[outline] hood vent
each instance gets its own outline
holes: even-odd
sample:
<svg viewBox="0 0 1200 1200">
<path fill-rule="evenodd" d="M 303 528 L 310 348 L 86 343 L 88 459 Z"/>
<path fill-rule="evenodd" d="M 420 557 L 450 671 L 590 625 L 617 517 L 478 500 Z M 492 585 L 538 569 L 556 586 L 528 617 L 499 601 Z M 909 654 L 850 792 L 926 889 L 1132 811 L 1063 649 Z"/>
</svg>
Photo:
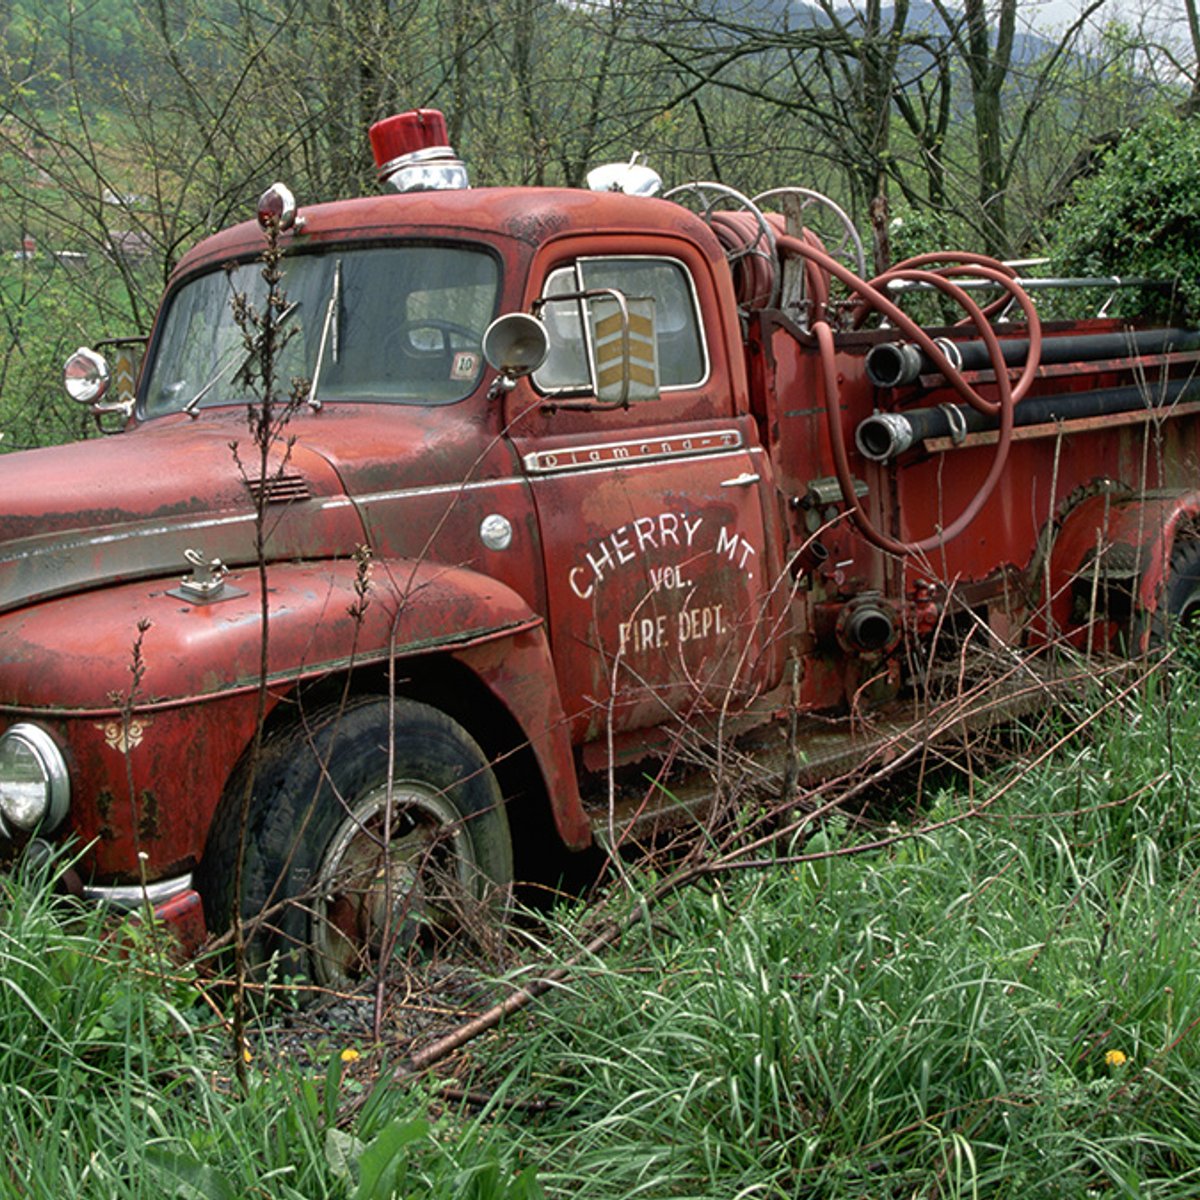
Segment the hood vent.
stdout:
<svg viewBox="0 0 1200 1200">
<path fill-rule="evenodd" d="M 264 479 L 248 479 L 246 483 L 249 492 L 257 501 L 261 494 L 267 504 L 278 504 L 304 500 L 312 495 L 305 477 L 295 472 L 284 472 Z"/>
</svg>

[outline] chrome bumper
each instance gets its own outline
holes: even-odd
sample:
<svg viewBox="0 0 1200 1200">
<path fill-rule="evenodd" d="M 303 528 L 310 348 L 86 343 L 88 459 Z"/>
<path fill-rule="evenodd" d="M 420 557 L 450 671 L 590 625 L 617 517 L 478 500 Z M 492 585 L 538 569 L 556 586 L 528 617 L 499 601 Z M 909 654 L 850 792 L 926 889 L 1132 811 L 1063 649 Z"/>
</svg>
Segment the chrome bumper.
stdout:
<svg viewBox="0 0 1200 1200">
<path fill-rule="evenodd" d="M 84 885 L 82 892 L 84 899 L 99 901 L 120 911 L 131 911 L 148 905 L 154 909 L 192 888 L 192 877 L 190 873 L 175 878 L 142 885 L 129 885 L 102 887 Z"/>
</svg>

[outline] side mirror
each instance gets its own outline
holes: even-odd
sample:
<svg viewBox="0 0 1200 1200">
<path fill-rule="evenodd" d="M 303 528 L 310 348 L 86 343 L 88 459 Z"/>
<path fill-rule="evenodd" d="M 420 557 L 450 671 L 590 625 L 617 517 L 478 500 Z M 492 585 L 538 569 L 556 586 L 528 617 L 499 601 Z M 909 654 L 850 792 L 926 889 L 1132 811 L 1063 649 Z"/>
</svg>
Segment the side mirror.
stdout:
<svg viewBox="0 0 1200 1200">
<path fill-rule="evenodd" d="M 64 365 L 64 388 L 71 399 L 81 404 L 94 405 L 103 399 L 111 383 L 111 370 L 105 357 L 91 348 L 81 347 L 67 359 Z"/>
<path fill-rule="evenodd" d="M 64 364 L 64 388 L 72 400 L 89 406 L 101 432 L 107 435 L 121 432 L 133 411 L 135 403 L 135 385 L 146 341 L 143 336 L 107 340 L 97 344 L 115 347 L 116 368 L 115 373 L 105 356 L 94 349 L 81 347 Z M 106 423 L 104 417 L 116 417 L 117 424 Z"/>
</svg>

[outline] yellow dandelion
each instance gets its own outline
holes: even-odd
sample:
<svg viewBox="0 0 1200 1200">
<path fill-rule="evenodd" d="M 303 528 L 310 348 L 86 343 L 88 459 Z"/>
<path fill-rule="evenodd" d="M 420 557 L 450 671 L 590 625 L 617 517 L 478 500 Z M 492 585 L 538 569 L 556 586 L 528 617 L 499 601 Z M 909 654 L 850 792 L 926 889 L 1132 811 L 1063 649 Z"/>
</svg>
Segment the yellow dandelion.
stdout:
<svg viewBox="0 0 1200 1200">
<path fill-rule="evenodd" d="M 357 1061 L 361 1056 L 359 1051 L 353 1048 L 346 1048 L 341 1051 L 340 1056 L 341 1061 L 346 1064 L 351 1064 Z"/>
<path fill-rule="evenodd" d="M 1123 1065 L 1127 1062 L 1127 1055 L 1122 1051 L 1118 1049 L 1109 1049 L 1105 1055 L 1105 1063 L 1110 1067 L 1119 1067 Z"/>
</svg>

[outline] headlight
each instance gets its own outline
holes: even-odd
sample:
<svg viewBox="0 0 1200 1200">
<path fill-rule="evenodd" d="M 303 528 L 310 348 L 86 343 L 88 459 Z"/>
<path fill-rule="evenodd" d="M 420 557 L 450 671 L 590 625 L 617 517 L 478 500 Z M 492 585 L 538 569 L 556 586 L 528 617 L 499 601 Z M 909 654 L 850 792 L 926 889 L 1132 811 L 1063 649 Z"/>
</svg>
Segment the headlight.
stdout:
<svg viewBox="0 0 1200 1200">
<path fill-rule="evenodd" d="M 0 738 L 0 817 L 6 825 L 24 831 L 30 831 L 40 826 L 43 831 L 50 831 L 62 822 L 69 807 L 69 782 L 65 760 L 51 736 L 38 726 L 26 722 L 10 727 Z"/>
</svg>

